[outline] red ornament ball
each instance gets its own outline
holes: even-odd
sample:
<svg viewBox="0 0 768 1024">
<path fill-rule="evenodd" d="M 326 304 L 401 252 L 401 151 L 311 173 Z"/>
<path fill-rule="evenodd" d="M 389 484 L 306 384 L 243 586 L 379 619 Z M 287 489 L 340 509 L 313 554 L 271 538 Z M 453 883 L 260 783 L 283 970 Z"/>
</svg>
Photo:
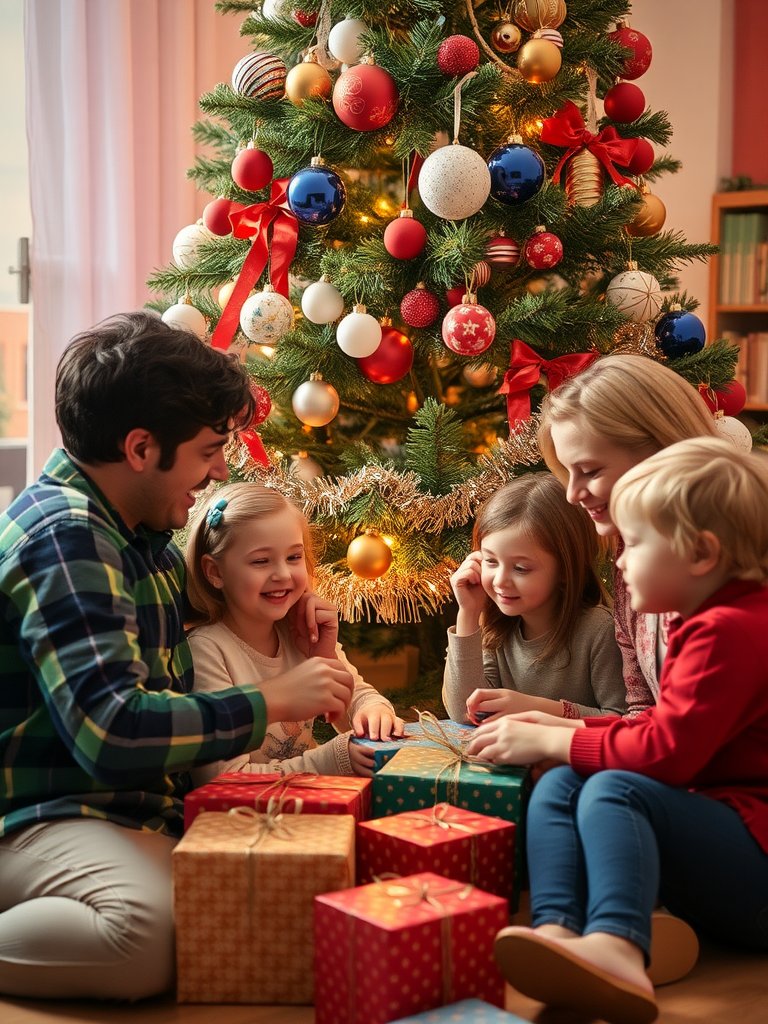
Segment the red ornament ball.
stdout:
<svg viewBox="0 0 768 1024">
<path fill-rule="evenodd" d="M 737 416 L 744 408 L 747 398 L 746 391 L 742 383 L 738 380 L 734 380 L 715 392 L 705 383 L 700 384 L 698 390 L 707 406 L 713 414 L 721 410 L 726 416 Z"/>
<path fill-rule="evenodd" d="M 340 120 L 349 127 L 359 131 L 371 131 L 382 128 L 391 121 L 396 111 L 399 98 L 398 90 L 393 78 L 382 68 L 376 65 L 359 64 L 350 68 L 339 76 L 333 90 L 332 100 L 334 109 Z"/>
<path fill-rule="evenodd" d="M 471 277 L 471 281 L 476 289 L 483 287 L 488 284 L 491 278 L 491 267 L 489 263 L 483 260 L 476 263 L 473 269 Z"/>
<path fill-rule="evenodd" d="M 461 304 L 467 291 L 466 286 L 462 284 L 446 290 L 445 295 L 446 301 L 451 308 Z"/>
<path fill-rule="evenodd" d="M 424 287 L 416 287 L 403 297 L 400 306 L 401 319 L 408 325 L 417 328 L 426 328 L 431 326 L 439 316 L 440 305 L 438 296 Z"/>
<path fill-rule="evenodd" d="M 388 224 L 384 231 L 383 242 L 386 250 L 393 258 L 401 260 L 410 260 L 420 255 L 424 250 L 427 240 L 427 232 L 423 225 L 411 216 L 401 216 Z"/>
<path fill-rule="evenodd" d="M 637 119 L 645 111 L 645 97 L 640 88 L 629 82 L 620 82 L 609 89 L 604 98 L 604 109 L 607 116 L 617 123 L 628 123 Z"/>
<path fill-rule="evenodd" d="M 272 404 L 270 396 L 266 389 L 252 381 L 248 386 L 255 403 L 253 417 L 248 426 L 249 429 L 254 427 L 260 424 L 266 420 L 272 408 Z"/>
<path fill-rule="evenodd" d="M 217 198 L 208 203 L 203 211 L 202 217 L 205 227 L 214 234 L 221 236 L 229 235 L 232 231 L 232 225 L 229 219 L 230 213 L 244 209 L 243 205 L 225 198 Z"/>
<path fill-rule="evenodd" d="M 234 159 L 231 168 L 232 178 L 236 185 L 247 191 L 258 191 L 266 186 L 272 181 L 274 172 L 273 163 L 269 155 L 264 151 L 254 148 L 248 148 L 241 151 Z"/>
<path fill-rule="evenodd" d="M 295 22 L 303 27 L 311 27 L 316 24 L 318 16 L 318 12 L 312 11 L 292 10 L 291 15 L 292 18 Z"/>
<path fill-rule="evenodd" d="M 499 235 L 491 239 L 486 246 L 486 258 L 488 262 L 495 266 L 500 266 L 511 267 L 519 263 L 521 252 L 520 245 L 514 240 L 503 235 Z"/>
<path fill-rule="evenodd" d="M 382 331 L 382 339 L 378 347 L 371 355 L 358 359 L 357 363 L 364 376 L 373 383 L 382 384 L 391 384 L 400 380 L 409 373 L 413 364 L 414 352 L 410 339 L 403 333 L 390 326 L 383 326 Z"/>
<path fill-rule="evenodd" d="M 437 63 L 441 72 L 449 76 L 458 76 L 466 74 L 476 69 L 479 63 L 480 55 L 479 49 L 474 40 L 467 36 L 458 34 L 447 37 L 440 45 L 437 54 Z"/>
<path fill-rule="evenodd" d="M 617 43 L 625 49 L 632 51 L 625 59 L 623 70 L 620 77 L 631 80 L 641 77 L 648 69 L 652 60 L 652 47 L 650 42 L 644 34 L 629 27 L 622 27 L 613 32 L 608 34 L 608 38 Z"/>
<path fill-rule="evenodd" d="M 627 166 L 627 170 L 634 175 L 641 175 L 646 173 L 653 165 L 655 158 L 653 147 L 649 141 L 643 138 L 638 138 L 635 151 Z"/>
<path fill-rule="evenodd" d="M 451 351 L 464 356 L 475 356 L 487 350 L 494 340 L 496 329 L 494 317 L 485 307 L 476 303 L 463 303 L 451 309 L 444 319 L 442 326 L 442 337 L 445 344 Z"/>
<path fill-rule="evenodd" d="M 543 230 L 537 230 L 526 243 L 524 249 L 524 257 L 529 266 L 537 270 L 550 270 L 559 264 L 563 257 L 563 246 L 561 241 L 554 233 Z"/>
</svg>

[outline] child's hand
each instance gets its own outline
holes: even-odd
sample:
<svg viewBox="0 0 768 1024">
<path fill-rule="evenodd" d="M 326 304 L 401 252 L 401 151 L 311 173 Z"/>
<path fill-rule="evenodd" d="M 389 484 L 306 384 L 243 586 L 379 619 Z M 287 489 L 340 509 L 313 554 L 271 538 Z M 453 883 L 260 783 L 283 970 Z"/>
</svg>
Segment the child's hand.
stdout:
<svg viewBox="0 0 768 1024">
<path fill-rule="evenodd" d="M 325 714 L 329 720 L 340 719 L 347 713 L 354 685 L 354 679 L 346 667 L 336 658 L 313 657 L 285 673 L 262 682 L 259 687 L 267 704 L 267 722 L 286 721 L 297 721 Z"/>
<path fill-rule="evenodd" d="M 469 635 L 477 630 L 481 613 L 485 607 L 488 599 L 481 583 L 481 556 L 478 550 L 470 553 L 464 561 L 452 575 L 450 581 L 453 592 L 459 606 L 459 617 L 461 624 L 457 621 L 457 635 Z"/>
<path fill-rule="evenodd" d="M 518 765 L 532 764 L 551 759 L 561 764 L 569 763 L 570 746 L 573 735 L 572 729 L 530 723 L 519 720 L 515 717 L 506 716 L 478 727 L 466 748 L 466 753 L 492 763 Z"/>
<path fill-rule="evenodd" d="M 466 702 L 467 714 L 470 721 L 478 726 L 483 721 L 492 721 L 502 716 L 519 712 L 530 710 L 531 703 L 527 695 L 519 693 L 513 690 L 494 688 L 480 688 L 473 691 Z"/>
<path fill-rule="evenodd" d="M 363 777 L 372 778 L 374 774 L 374 752 L 359 744 L 353 743 L 350 740 L 348 747 L 350 762 L 355 775 Z"/>
<path fill-rule="evenodd" d="M 334 658 L 338 636 L 338 609 L 331 603 L 324 600 L 312 592 L 306 591 L 289 613 L 289 620 L 293 629 L 295 641 L 298 648 L 307 658 L 313 657 Z"/>
<path fill-rule="evenodd" d="M 359 737 L 366 736 L 374 740 L 387 740 L 391 737 L 399 737 L 403 735 L 404 729 L 404 721 L 396 716 L 388 706 L 383 704 L 373 704 L 364 708 L 353 716 L 352 723 L 352 729 L 355 735 Z"/>
</svg>

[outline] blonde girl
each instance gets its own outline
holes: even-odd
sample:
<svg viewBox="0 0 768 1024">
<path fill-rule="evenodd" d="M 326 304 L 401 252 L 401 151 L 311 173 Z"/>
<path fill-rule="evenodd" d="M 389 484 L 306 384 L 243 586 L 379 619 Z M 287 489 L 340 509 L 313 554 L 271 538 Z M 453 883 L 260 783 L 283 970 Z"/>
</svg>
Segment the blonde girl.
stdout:
<svg viewBox="0 0 768 1024">
<path fill-rule="evenodd" d="M 187 547 L 187 590 L 191 611 L 190 647 L 193 659 L 195 690 L 214 693 L 235 686 L 281 677 L 310 679 L 333 666 L 351 673 L 355 682 L 349 713 L 353 734 L 377 739 L 402 734 L 403 725 L 389 702 L 361 678 L 338 645 L 338 610 L 312 592 L 311 582 L 314 563 L 312 541 L 306 517 L 280 493 L 254 483 L 235 483 L 219 489 L 193 520 Z M 198 770 L 196 781 L 200 783 L 223 771 L 268 772 L 308 771 L 325 774 L 372 775 L 372 753 L 362 746 L 349 743 L 352 732 L 343 732 L 328 743 L 316 747 L 312 737 L 312 719 L 270 724 L 263 744 L 254 752 Z"/>
<path fill-rule="evenodd" d="M 474 722 L 516 712 L 535 710 L 566 718 L 625 713 L 620 653 L 615 642 L 612 615 L 601 603 L 601 589 L 595 570 L 598 542 L 586 513 L 568 503 L 563 485 L 550 473 L 528 473 L 507 484 L 482 506 L 477 517 L 472 540 L 473 550 L 450 580 L 459 608 L 456 626 L 450 628 L 442 699 L 451 718 Z"/>
<path fill-rule="evenodd" d="M 621 355 L 602 358 L 574 378 L 570 378 L 543 399 L 539 444 L 547 465 L 567 487 L 568 501 L 585 509 L 601 538 L 619 538 L 608 508 L 612 490 L 618 478 L 635 465 L 673 443 L 698 436 L 718 436 L 712 415 L 695 389 L 675 372 L 645 356 Z M 665 651 L 669 616 L 637 613 L 631 607 L 620 571 L 614 574 L 614 615 L 616 636 L 622 655 L 628 714 L 635 715 L 654 705 L 658 697 L 660 668 Z"/>
</svg>

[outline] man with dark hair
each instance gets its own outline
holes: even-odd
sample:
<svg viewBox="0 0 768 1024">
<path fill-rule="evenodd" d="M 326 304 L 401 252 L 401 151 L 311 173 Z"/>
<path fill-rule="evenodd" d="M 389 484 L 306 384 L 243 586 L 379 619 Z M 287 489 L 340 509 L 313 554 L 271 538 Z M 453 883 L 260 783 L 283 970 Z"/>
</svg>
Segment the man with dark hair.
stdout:
<svg viewBox="0 0 768 1024">
<path fill-rule="evenodd" d="M 75 338 L 60 360 L 56 384 L 56 412 L 65 447 L 54 452 L 37 481 L 20 494 L 0 521 L 0 994 L 42 997 L 140 998 L 167 990 L 174 977 L 170 855 L 181 828 L 181 799 L 189 786 L 187 769 L 260 747 L 267 722 L 344 712 L 351 696 L 352 678 L 337 660 L 316 658 L 311 681 L 287 673 L 256 688 L 246 685 L 215 694 L 193 693 L 191 660 L 183 629 L 183 560 L 169 532 L 185 525 L 197 492 L 228 475 L 223 450 L 233 431 L 248 424 L 254 410 L 246 373 L 237 362 L 147 313 L 118 316 Z"/>
</svg>

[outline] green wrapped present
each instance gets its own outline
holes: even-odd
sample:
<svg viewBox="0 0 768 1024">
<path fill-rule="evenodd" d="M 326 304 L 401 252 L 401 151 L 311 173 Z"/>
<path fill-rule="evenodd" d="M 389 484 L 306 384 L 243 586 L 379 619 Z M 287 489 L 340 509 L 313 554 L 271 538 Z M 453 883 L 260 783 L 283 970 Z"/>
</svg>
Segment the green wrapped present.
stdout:
<svg viewBox="0 0 768 1024">
<path fill-rule="evenodd" d="M 401 750 L 373 776 L 373 819 L 432 806 L 437 803 L 444 802 L 475 812 L 513 822 L 517 825 L 515 849 L 515 891 L 519 890 L 524 878 L 524 820 L 531 784 L 529 768 L 522 767 L 495 766 L 463 760 L 459 749 L 414 747 Z"/>
</svg>

